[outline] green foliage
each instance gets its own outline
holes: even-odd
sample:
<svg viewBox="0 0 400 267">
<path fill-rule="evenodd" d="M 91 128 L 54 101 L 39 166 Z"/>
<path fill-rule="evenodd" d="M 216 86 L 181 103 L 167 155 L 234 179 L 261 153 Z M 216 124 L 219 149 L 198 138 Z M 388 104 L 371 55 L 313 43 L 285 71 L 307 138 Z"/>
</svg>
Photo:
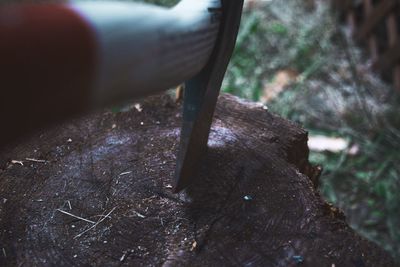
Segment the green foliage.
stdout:
<svg viewBox="0 0 400 267">
<path fill-rule="evenodd" d="M 325 64 L 325 54 L 331 44 L 330 40 L 333 27 L 333 20 L 328 20 L 321 24 L 320 20 L 316 20 L 308 13 L 295 1 L 272 1 L 263 8 L 243 11 L 242 23 L 233 57 L 231 61 L 223 87 L 225 92 L 233 93 L 243 97 L 258 100 L 262 92 L 264 85 L 273 79 L 275 74 L 278 70 L 290 67 L 301 73 L 302 78 L 306 78 L 317 73 L 321 65 Z M 328 11 L 324 10 L 313 16 L 319 18 L 327 15 Z M 302 10 L 302 13 L 293 13 L 295 9 Z M 282 18 L 281 14 L 286 14 L 287 18 Z"/>
<path fill-rule="evenodd" d="M 378 143 L 371 146 L 362 146 L 363 150 L 358 154 L 354 156 L 348 156 L 345 151 L 339 155 L 331 154 L 311 153 L 310 160 L 315 163 L 322 164 L 324 169 L 322 193 L 331 201 L 338 204 L 347 214 L 351 214 L 350 222 L 354 228 L 373 240 L 377 241 L 381 246 L 390 251 L 395 255 L 399 255 L 400 231 L 399 227 L 400 223 L 400 208 L 399 197 L 397 193 L 400 183 L 400 173 L 397 165 L 400 161 L 400 158 L 395 148 L 381 147 Z"/>
<path fill-rule="evenodd" d="M 279 22 L 273 22 L 269 27 L 269 29 L 272 33 L 277 34 L 284 36 L 286 36 L 287 35 L 289 31 L 287 27 L 283 24 Z"/>
<path fill-rule="evenodd" d="M 334 203 L 343 209 L 352 227 L 368 238 L 376 242 L 389 251 L 396 257 L 400 257 L 400 196 L 397 192 L 400 187 L 400 154 L 398 150 L 400 146 L 400 123 L 395 114 L 400 114 L 400 102 L 395 99 L 390 101 L 384 99 L 394 92 L 392 88 L 368 84 L 365 80 L 359 84 L 352 82 L 350 87 L 349 81 L 341 81 L 334 86 L 321 69 L 321 76 L 307 78 L 300 84 L 294 85 L 291 89 L 284 92 L 276 99 L 268 105 L 271 110 L 303 125 L 313 134 L 320 134 L 344 137 L 359 147 L 359 152 L 354 155 L 350 155 L 348 150 L 338 154 L 326 152 L 322 153 L 310 152 L 310 159 L 312 163 L 322 165 L 324 170 L 321 180 L 321 193 L 329 201 Z M 328 69 L 334 69 L 337 60 L 327 58 Z M 318 83 L 319 87 L 313 87 L 313 83 Z"/>
<path fill-rule="evenodd" d="M 249 13 L 244 15 L 245 19 L 243 19 L 241 28 L 238 35 L 236 47 L 228 70 L 228 74 L 224 82 L 223 89 L 224 91 L 255 100 L 260 98 L 259 97 L 263 72 L 263 67 L 258 64 L 262 64 L 262 60 L 258 57 L 261 44 L 261 40 L 259 40 L 259 35 L 262 30 L 260 27 L 260 16 L 256 13 Z"/>
<path fill-rule="evenodd" d="M 400 188 L 400 117 L 400 102 L 390 96 L 393 91 L 369 73 L 359 74 L 356 66 L 363 66 L 365 61 L 358 49 L 347 40 L 337 28 L 335 18 L 326 7 L 321 6 L 312 12 L 305 10 L 301 1 L 269 1 L 262 9 L 245 10 L 234 55 L 231 61 L 224 84 L 224 91 L 258 101 L 265 84 L 274 80 L 274 76 L 279 69 L 295 68 L 301 74 L 297 82 L 279 94 L 279 96 L 267 104 L 270 110 L 303 125 L 313 134 L 344 137 L 360 148 L 356 155 L 350 155 L 347 150 L 337 154 L 326 152 L 322 153 L 310 152 L 310 162 L 324 166 L 324 171 L 321 180 L 321 192 L 326 199 L 343 209 L 351 226 L 365 236 L 381 245 L 396 257 L 400 257 L 400 196 L 397 192 Z"/>
</svg>

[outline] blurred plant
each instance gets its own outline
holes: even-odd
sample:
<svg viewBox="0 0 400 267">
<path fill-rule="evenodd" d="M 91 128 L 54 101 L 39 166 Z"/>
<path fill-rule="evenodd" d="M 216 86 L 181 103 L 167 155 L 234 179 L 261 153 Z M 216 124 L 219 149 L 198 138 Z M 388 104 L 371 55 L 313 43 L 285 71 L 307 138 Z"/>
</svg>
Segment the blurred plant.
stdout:
<svg viewBox="0 0 400 267">
<path fill-rule="evenodd" d="M 280 23 L 286 26 L 287 32 L 278 38 L 295 39 L 291 41 L 280 41 L 276 43 L 288 44 L 286 52 L 276 49 L 274 54 L 266 54 L 273 63 L 275 57 L 281 57 L 281 62 L 287 61 L 287 65 L 279 66 L 279 69 L 295 66 L 302 74 L 297 83 L 290 85 L 268 104 L 271 110 L 299 123 L 309 129 L 310 133 L 344 137 L 360 148 L 354 156 L 346 150 L 339 154 L 310 152 L 310 161 L 324 166 L 321 191 L 326 198 L 343 209 L 352 227 L 370 239 L 378 243 L 393 254 L 398 259 L 400 255 L 400 195 L 396 193 L 400 187 L 400 126 L 400 102 L 394 91 L 369 72 L 364 59 L 368 57 L 362 54 L 344 35 L 338 28 L 334 17 L 325 6 L 321 4 L 311 13 L 303 9 L 303 15 L 299 14 L 281 18 Z M 281 2 L 273 1 L 264 8 L 289 16 L 290 9 L 302 3 L 295 0 L 285 1 L 285 5 L 290 7 L 283 11 Z M 276 38 L 276 32 L 270 32 L 273 37 L 259 37 L 264 39 Z M 272 74 L 277 71 L 271 68 Z M 268 21 L 277 18 L 273 16 Z M 298 8 L 294 12 L 302 10 Z"/>
<path fill-rule="evenodd" d="M 275 73 L 282 69 L 290 67 L 301 74 L 300 78 L 304 79 L 318 70 L 324 63 L 324 53 L 330 46 L 331 31 L 334 29 L 333 20 L 326 20 L 321 24 L 321 18 L 327 16 L 328 10 L 324 8 L 312 14 L 305 10 L 301 1 L 271 1 L 263 3 L 262 8 L 252 9 L 245 9 L 236 47 L 224 85 L 224 91 L 255 100 L 259 100 L 266 84 L 272 81 Z"/>
</svg>

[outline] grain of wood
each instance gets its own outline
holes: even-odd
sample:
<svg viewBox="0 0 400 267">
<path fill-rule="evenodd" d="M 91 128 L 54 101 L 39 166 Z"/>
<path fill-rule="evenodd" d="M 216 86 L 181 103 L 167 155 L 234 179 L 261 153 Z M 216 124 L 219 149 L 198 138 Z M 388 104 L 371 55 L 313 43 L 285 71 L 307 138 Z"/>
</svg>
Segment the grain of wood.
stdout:
<svg viewBox="0 0 400 267">
<path fill-rule="evenodd" d="M 307 174 L 314 171 L 308 162 L 307 133 L 297 125 L 268 112 L 262 106 L 224 94 L 219 99 L 209 141 L 209 148 L 195 183 L 185 194 L 175 195 L 169 185 L 173 178 L 181 118 L 181 105 L 169 96 L 158 96 L 142 100 L 143 112 L 132 109 L 123 113 L 102 112 L 71 121 L 33 136 L 0 154 L 0 195 L 8 200 L 0 205 L 0 241 L 4 253 L 0 257 L 0 266 L 17 266 L 24 264 L 35 266 L 230 266 L 296 266 L 301 258 L 303 266 L 395 266 L 390 256 L 377 246 L 359 236 L 348 226 L 339 210 L 326 204 L 315 189 Z M 89 223 L 73 217 L 55 215 L 55 210 L 65 204 L 65 200 L 74 200 L 73 212 L 89 218 L 108 213 L 111 217 L 102 216 L 94 227 L 78 238 L 73 238 L 87 229 Z M 34 149 L 38 150 L 35 157 L 52 162 L 48 164 L 17 165 L 8 163 L 9 159 L 29 157 Z M 119 176 L 127 170 L 133 171 L 128 175 Z M 112 124 L 118 125 L 117 129 L 109 129 Z M 69 137 L 75 142 L 65 143 Z"/>
</svg>

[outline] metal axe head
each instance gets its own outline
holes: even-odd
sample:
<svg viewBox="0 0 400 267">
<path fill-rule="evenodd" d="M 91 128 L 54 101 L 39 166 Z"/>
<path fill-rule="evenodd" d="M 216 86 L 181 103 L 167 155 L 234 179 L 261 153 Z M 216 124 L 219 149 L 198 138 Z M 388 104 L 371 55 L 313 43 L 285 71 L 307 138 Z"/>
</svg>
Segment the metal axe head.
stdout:
<svg viewBox="0 0 400 267">
<path fill-rule="evenodd" d="M 215 19 L 221 19 L 219 33 L 215 47 L 209 61 L 203 70 L 185 84 L 183 115 L 183 123 L 181 131 L 180 143 L 176 166 L 174 192 L 179 192 L 191 184 L 199 167 L 201 158 L 203 157 L 207 149 L 207 144 L 213 116 L 219 93 L 224 76 L 235 45 L 237 35 L 240 22 L 243 5 L 243 0 L 222 0 L 222 10 L 209 9 L 209 12 L 214 12 L 216 16 L 211 16 Z"/>
</svg>

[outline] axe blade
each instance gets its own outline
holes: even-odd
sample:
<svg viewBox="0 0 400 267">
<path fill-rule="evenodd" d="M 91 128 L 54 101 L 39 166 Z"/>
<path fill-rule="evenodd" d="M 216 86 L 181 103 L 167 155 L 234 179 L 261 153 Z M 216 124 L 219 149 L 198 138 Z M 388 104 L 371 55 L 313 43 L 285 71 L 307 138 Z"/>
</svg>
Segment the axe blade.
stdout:
<svg viewBox="0 0 400 267">
<path fill-rule="evenodd" d="M 221 14 L 221 21 L 219 33 L 215 47 L 209 61 L 202 71 L 186 83 L 184 95 L 183 122 L 181 132 L 180 142 L 176 166 L 174 190 L 175 193 L 179 192 L 189 186 L 196 177 L 196 173 L 199 169 L 201 160 L 207 150 L 207 144 L 213 116 L 222 82 L 230 59 L 233 52 L 240 23 L 243 5 L 243 0 L 222 0 L 222 12 L 216 12 L 216 14 Z M 214 12 L 217 10 L 209 10 L 209 12 Z"/>
</svg>

